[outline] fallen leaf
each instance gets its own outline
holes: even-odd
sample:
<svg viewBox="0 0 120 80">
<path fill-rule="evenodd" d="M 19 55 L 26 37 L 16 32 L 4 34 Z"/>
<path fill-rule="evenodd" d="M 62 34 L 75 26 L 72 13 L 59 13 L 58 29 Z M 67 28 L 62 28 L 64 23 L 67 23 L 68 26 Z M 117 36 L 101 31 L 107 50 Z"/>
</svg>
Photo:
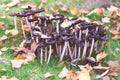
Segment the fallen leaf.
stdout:
<svg viewBox="0 0 120 80">
<path fill-rule="evenodd" d="M 53 8 L 50 8 L 51 12 L 54 14 L 58 14 L 59 12 Z"/>
<path fill-rule="evenodd" d="M 90 76 L 89 71 L 85 70 L 83 70 L 79 73 L 79 77 L 78 80 L 91 80 Z"/>
<path fill-rule="evenodd" d="M 53 76 L 55 74 L 51 74 L 50 72 L 46 72 L 48 73 L 44 74 L 44 78 L 48 78 Z"/>
<path fill-rule="evenodd" d="M 37 57 L 36 56 L 33 52 L 30 52 L 26 54 L 25 57 L 27 59 L 24 59 L 28 62 L 31 61 L 35 61 L 33 60 Z"/>
<path fill-rule="evenodd" d="M 110 23 L 110 18 L 106 17 L 104 17 L 103 19 L 102 17 L 102 22 L 105 23 Z"/>
<path fill-rule="evenodd" d="M 42 0 L 42 3 L 45 4 L 46 4 L 48 0 Z"/>
<path fill-rule="evenodd" d="M 115 35 L 115 36 L 111 38 L 114 40 L 119 40 L 120 39 L 120 35 Z"/>
<path fill-rule="evenodd" d="M 19 53 L 15 59 L 16 60 L 24 60 L 26 58 L 23 56 L 24 55 L 20 53 L 20 55 Z"/>
<path fill-rule="evenodd" d="M 69 12 L 67 7 L 68 6 L 64 5 L 60 8 L 61 10 L 61 11 L 66 13 Z"/>
<path fill-rule="evenodd" d="M 0 37 L 1 40 L 6 40 L 8 37 L 4 35 L 5 36 Z"/>
<path fill-rule="evenodd" d="M 2 51 L 7 51 L 9 49 L 5 47 L 4 47 L 0 49 Z"/>
<path fill-rule="evenodd" d="M 107 7 L 108 11 L 113 12 L 113 11 L 117 11 L 118 8 L 112 5 L 108 8 Z"/>
<path fill-rule="evenodd" d="M 11 60 L 12 67 L 15 68 L 20 68 L 21 66 L 24 62 L 24 60 Z"/>
<path fill-rule="evenodd" d="M 8 9 L 9 8 L 14 6 L 18 4 L 19 2 L 20 4 L 20 0 L 12 0 L 11 2 L 7 4 Z"/>
<path fill-rule="evenodd" d="M 97 62 L 98 62 L 107 56 L 108 55 L 104 52 L 100 52 L 102 53 L 97 54 L 96 58 Z"/>
<path fill-rule="evenodd" d="M 95 8 L 94 11 L 96 13 L 99 15 L 101 15 L 104 11 L 104 9 L 102 8 Z"/>
<path fill-rule="evenodd" d="M 24 26 L 24 31 L 28 33 L 30 32 L 30 30 L 29 26 L 25 25 Z"/>
<path fill-rule="evenodd" d="M 38 46 L 36 42 L 34 40 L 33 43 L 31 45 L 33 51 L 35 51 L 36 50 Z"/>
<path fill-rule="evenodd" d="M 0 22 L 0 29 L 5 29 L 5 24 L 2 22 Z"/>
<path fill-rule="evenodd" d="M 117 61 L 108 61 L 107 64 L 111 67 L 116 69 L 116 72 L 119 68 L 120 70 L 120 60 L 115 60 Z"/>
<path fill-rule="evenodd" d="M 118 76 L 118 73 L 115 71 L 108 73 L 108 76 L 112 76 L 113 77 Z"/>
<path fill-rule="evenodd" d="M 77 8 L 71 8 L 70 11 L 72 15 L 77 15 L 79 11 L 78 10 Z"/>
<path fill-rule="evenodd" d="M 0 45 L 2 45 L 2 40 L 0 38 Z"/>
<path fill-rule="evenodd" d="M 61 78 L 65 78 L 67 75 L 68 70 L 65 66 L 62 71 L 59 73 L 58 77 Z"/>
<path fill-rule="evenodd" d="M 110 77 L 109 76 L 105 76 L 101 79 L 104 80 L 110 80 Z"/>
<path fill-rule="evenodd" d="M 68 71 L 66 76 L 66 80 L 78 80 L 79 74 L 72 71 Z"/>
<path fill-rule="evenodd" d="M 9 30 L 7 30 L 6 29 L 5 34 L 9 34 L 9 33 L 13 35 L 13 36 L 18 35 L 19 32 L 17 31 L 19 30 L 13 29 Z"/>
<path fill-rule="evenodd" d="M 120 34 L 120 32 L 117 30 L 110 30 L 108 31 L 114 35 L 116 35 Z"/>
<path fill-rule="evenodd" d="M 61 26 L 63 28 L 69 27 L 72 23 L 70 21 L 66 21 L 62 23 Z"/>
<path fill-rule="evenodd" d="M 33 78 L 29 78 L 28 80 L 35 80 Z"/>
</svg>

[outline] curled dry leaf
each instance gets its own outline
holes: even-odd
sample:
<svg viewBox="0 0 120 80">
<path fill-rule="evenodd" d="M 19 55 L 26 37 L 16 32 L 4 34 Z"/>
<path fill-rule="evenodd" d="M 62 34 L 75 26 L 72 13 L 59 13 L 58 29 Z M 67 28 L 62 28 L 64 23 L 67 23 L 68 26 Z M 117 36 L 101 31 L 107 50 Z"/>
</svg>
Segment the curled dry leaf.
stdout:
<svg viewBox="0 0 120 80">
<path fill-rule="evenodd" d="M 115 60 L 117 61 L 108 61 L 107 64 L 111 67 L 116 69 L 116 70 L 120 69 L 120 60 Z"/>
<path fill-rule="evenodd" d="M 110 30 L 108 31 L 114 35 L 116 35 L 120 34 L 120 32 L 117 30 Z"/>
<path fill-rule="evenodd" d="M 17 60 L 24 60 L 26 58 L 22 55 L 24 54 L 18 54 L 16 58 L 14 59 Z"/>
<path fill-rule="evenodd" d="M 70 11 L 72 15 L 77 15 L 79 11 L 78 10 L 77 8 L 71 8 Z"/>
<path fill-rule="evenodd" d="M 103 19 L 102 17 L 102 22 L 105 23 L 110 23 L 110 18 L 106 17 L 104 17 Z"/>
<path fill-rule="evenodd" d="M 72 71 L 68 71 L 66 76 L 66 80 L 78 80 L 79 74 Z"/>
<path fill-rule="evenodd" d="M 53 76 L 55 74 L 51 74 L 50 72 L 46 72 L 48 73 L 44 74 L 44 78 L 49 78 Z"/>
<path fill-rule="evenodd" d="M 67 75 L 68 70 L 65 66 L 62 71 L 59 73 L 58 77 L 61 78 L 65 78 Z"/>
<path fill-rule="evenodd" d="M 98 62 L 107 56 L 108 55 L 104 52 L 100 52 L 102 53 L 97 54 L 96 58 L 97 62 Z"/>
<path fill-rule="evenodd" d="M 9 79 L 7 79 L 7 76 L 1 76 L 0 80 L 19 80 L 15 77 L 13 77 Z"/>
<path fill-rule="evenodd" d="M 94 12 L 98 14 L 99 15 L 101 15 L 104 11 L 104 9 L 102 8 L 96 8 L 95 10 L 94 8 Z"/>
<path fill-rule="evenodd" d="M 115 36 L 111 38 L 114 40 L 119 40 L 120 39 L 120 35 L 115 35 Z"/>
<path fill-rule="evenodd" d="M 24 62 L 24 60 L 11 60 L 12 67 L 15 68 L 20 68 L 21 66 Z"/>
</svg>

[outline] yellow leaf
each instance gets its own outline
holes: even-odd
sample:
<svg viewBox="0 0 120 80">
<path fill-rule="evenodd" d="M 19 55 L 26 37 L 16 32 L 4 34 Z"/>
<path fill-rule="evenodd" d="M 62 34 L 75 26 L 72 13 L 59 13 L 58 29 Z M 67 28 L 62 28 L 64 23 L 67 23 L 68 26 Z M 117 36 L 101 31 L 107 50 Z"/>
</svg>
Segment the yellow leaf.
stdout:
<svg viewBox="0 0 120 80">
<path fill-rule="evenodd" d="M 80 72 L 79 75 L 79 80 L 91 80 L 89 72 L 90 71 L 84 70 Z"/>
<path fill-rule="evenodd" d="M 71 8 L 70 10 L 71 14 L 76 15 L 77 15 L 79 11 L 78 10 L 77 8 Z"/>
<path fill-rule="evenodd" d="M 100 53 L 96 56 L 97 63 L 98 62 L 107 56 L 108 55 L 104 52 L 102 52 Z"/>
</svg>

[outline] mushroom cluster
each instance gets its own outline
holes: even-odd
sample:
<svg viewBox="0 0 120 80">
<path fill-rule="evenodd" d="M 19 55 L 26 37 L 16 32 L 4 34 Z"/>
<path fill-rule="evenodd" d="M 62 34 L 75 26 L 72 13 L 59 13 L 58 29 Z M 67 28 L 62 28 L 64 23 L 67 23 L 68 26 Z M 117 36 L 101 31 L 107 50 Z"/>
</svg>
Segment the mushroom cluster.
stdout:
<svg viewBox="0 0 120 80">
<path fill-rule="evenodd" d="M 20 13 L 13 13 L 9 16 L 20 17 L 25 20 L 22 22 L 24 20 L 21 20 L 21 24 L 23 32 L 23 36 L 24 36 L 26 40 L 26 45 L 24 46 L 32 50 L 32 46 L 31 45 L 34 41 L 37 45 L 37 47 L 35 51 L 36 52 L 39 54 L 40 54 L 40 61 L 42 65 L 43 61 L 49 63 L 51 56 L 57 56 L 59 60 L 60 61 L 67 60 L 73 62 L 71 61 L 76 61 L 83 60 L 87 57 L 91 57 L 95 51 L 96 51 L 101 48 L 103 48 L 104 43 L 108 40 L 108 37 L 105 32 L 106 32 L 104 28 L 100 25 L 96 23 L 91 23 L 84 20 L 82 20 L 78 18 L 68 18 L 61 14 L 54 14 L 50 16 L 42 16 L 40 13 L 44 11 L 44 9 L 31 10 L 31 7 L 28 7 L 28 8 L 24 10 Z M 29 26 L 30 30 L 30 37 L 27 39 L 23 24 L 23 23 Z M 15 20 L 15 27 L 16 25 L 16 18 Z M 53 53 L 54 50 L 54 55 Z"/>
</svg>

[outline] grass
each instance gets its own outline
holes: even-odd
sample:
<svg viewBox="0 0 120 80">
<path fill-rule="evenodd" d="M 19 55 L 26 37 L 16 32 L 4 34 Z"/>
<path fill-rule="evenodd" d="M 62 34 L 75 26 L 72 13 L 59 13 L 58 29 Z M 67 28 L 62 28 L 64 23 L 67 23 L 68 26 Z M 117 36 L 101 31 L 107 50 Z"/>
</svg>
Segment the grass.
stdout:
<svg viewBox="0 0 120 80">
<path fill-rule="evenodd" d="M 49 79 L 50 80 L 62 80 L 58 78 L 58 74 L 62 69 L 64 66 L 65 65 L 58 66 L 57 62 L 53 57 L 52 59 L 49 64 L 50 65 L 43 64 L 45 65 L 40 65 L 39 62 L 39 58 L 37 58 L 34 63 L 32 62 L 31 62 L 27 65 L 22 66 L 20 69 L 14 69 L 9 66 L 3 65 L 0 64 L 0 77 L 4 75 L 8 77 L 9 78 L 14 76 L 20 80 L 28 80 L 29 78 L 33 78 L 35 80 L 45 80 L 43 76 L 46 72 L 50 72 L 56 75 Z M 13 18 L 9 16 L 9 13 L 18 11 L 18 12 L 22 10 L 19 6 L 14 6 L 16 7 L 9 8 L 11 9 L 7 12 L 4 11 L 4 8 L 0 8 L 0 17 L 5 15 L 6 17 L 7 18 L 3 19 L 0 18 L 0 21 L 4 22 L 7 29 L 12 29 L 14 28 L 13 19 Z M 104 49 L 104 50 L 108 55 L 106 59 L 104 59 L 105 61 L 112 60 L 118 60 L 120 58 L 120 54 L 118 52 L 116 57 L 114 57 L 111 53 L 111 51 L 114 51 L 115 47 L 120 48 L 120 43 L 119 45 L 120 41 L 118 40 L 119 41 L 114 41 L 111 39 L 112 35 L 108 32 L 108 34 L 110 37 L 109 43 L 110 45 L 109 47 L 105 46 Z M 11 39 L 4 41 L 2 46 L 10 48 L 13 44 L 17 46 L 18 46 L 23 39 L 23 38 L 24 37 L 20 36 L 15 40 L 16 39 Z M 3 59 L 9 60 L 14 59 L 13 51 L 9 49 L 10 50 L 5 51 L 0 57 L 5 58 Z M 80 3 L 80 0 L 61 0 L 63 2 L 68 6 L 71 4 L 70 8 L 75 7 L 73 6 L 79 7 L 77 6 L 76 6 L 79 1 Z M 25 2 L 22 2 L 21 5 L 29 4 L 33 4 L 39 6 L 39 5 L 41 1 L 39 0 L 25 0 Z M 57 3 L 58 5 L 59 1 L 59 0 L 49 0 L 47 5 L 44 6 L 46 7 L 50 7 L 52 2 Z M 0 0 L 0 5 L 2 4 L 6 4 L 10 2 L 10 0 L 2 0 L 1 2 Z M 5 35 L 5 31 L 4 30 L 0 30 L 0 37 L 4 35 Z M 118 77 L 116 77 L 116 80 L 120 79 L 120 71 L 118 71 L 119 73 L 118 72 Z M 96 15 L 92 15 L 95 17 L 89 16 L 91 18 L 99 18 L 95 16 L 98 16 Z M 4 73 L 2 70 L 4 67 L 6 70 Z M 33 69 L 34 71 L 36 68 L 37 72 L 35 73 L 33 73 Z M 73 15 L 67 14 L 64 15 L 68 16 L 72 16 Z M 57 6 L 56 8 L 58 8 Z M 81 0 L 82 1 L 84 0 Z"/>
</svg>

